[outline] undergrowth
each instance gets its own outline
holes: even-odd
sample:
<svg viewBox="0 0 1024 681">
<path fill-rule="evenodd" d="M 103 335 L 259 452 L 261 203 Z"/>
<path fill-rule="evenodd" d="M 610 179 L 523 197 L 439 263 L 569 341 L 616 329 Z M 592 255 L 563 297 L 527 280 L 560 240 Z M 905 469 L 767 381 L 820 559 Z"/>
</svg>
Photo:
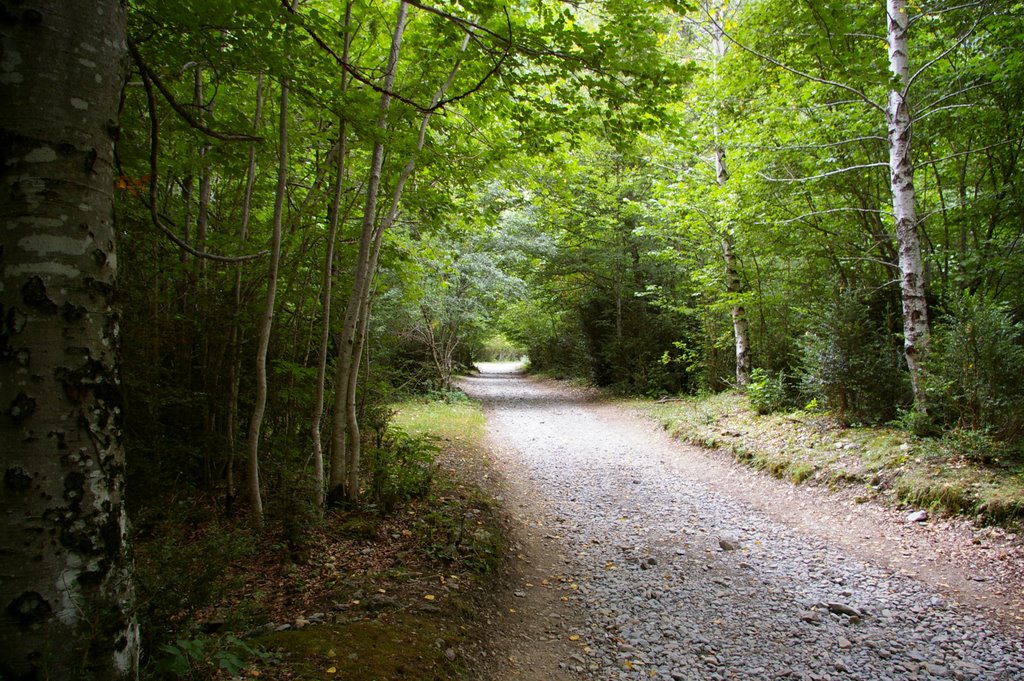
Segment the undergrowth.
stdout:
<svg viewBox="0 0 1024 681">
<path fill-rule="evenodd" d="M 323 519 L 306 507 L 312 495 L 304 488 L 276 502 L 264 528 L 256 530 L 241 519 L 225 519 L 213 501 L 168 506 L 146 523 L 136 538 L 140 616 L 147 653 L 142 677 L 150 680 L 258 678 L 266 679 L 401 678 L 417 681 L 465 678 L 468 671 L 461 650 L 479 638 L 476 593 L 483 593 L 484 577 L 498 569 L 503 550 L 503 534 L 496 503 L 473 480 L 455 472 L 473 462 L 485 470 L 489 463 L 482 443 L 485 421 L 478 404 L 448 394 L 381 407 L 366 432 L 362 501 L 356 506 L 328 512 Z"/>
</svg>

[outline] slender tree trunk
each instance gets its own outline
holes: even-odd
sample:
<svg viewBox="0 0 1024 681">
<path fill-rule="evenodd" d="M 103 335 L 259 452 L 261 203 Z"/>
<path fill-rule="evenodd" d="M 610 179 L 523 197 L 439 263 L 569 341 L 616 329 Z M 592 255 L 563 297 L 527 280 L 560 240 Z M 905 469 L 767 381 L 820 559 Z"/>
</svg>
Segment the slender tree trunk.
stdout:
<svg viewBox="0 0 1024 681">
<path fill-rule="evenodd" d="M 338 120 L 339 130 L 337 147 L 336 184 L 331 209 L 329 230 L 327 239 L 322 289 L 322 320 L 313 416 L 311 420 L 311 429 L 316 488 L 316 504 L 320 513 L 324 511 L 326 486 L 322 438 L 322 425 L 324 409 L 328 354 L 330 337 L 333 275 L 337 232 L 341 217 L 341 201 L 344 191 L 344 173 L 347 150 L 346 137 L 346 119 L 342 115 Z M 350 32 L 352 1 L 346 3 L 344 20 L 345 36 L 343 51 L 343 61 L 348 62 L 351 42 Z M 340 90 L 343 94 L 347 91 L 348 75 L 342 71 Z M 337 385 L 335 391 L 337 396 L 339 392 Z"/>
<path fill-rule="evenodd" d="M 379 192 L 384 148 L 382 140 L 374 145 L 360 240 L 360 249 L 352 291 L 347 305 L 335 382 L 335 386 L 349 386 L 342 404 L 335 404 L 332 459 L 331 498 L 353 501 L 358 497 L 358 481 L 361 447 L 355 397 L 359 366 L 368 329 L 370 289 L 379 259 L 383 236 L 396 220 L 404 187 L 415 168 L 416 154 L 423 148 L 431 115 L 428 111 L 422 117 L 415 151 L 400 173 L 393 189 L 390 208 L 378 227 L 376 224 L 376 210 Z M 389 92 L 393 84 L 399 51 L 407 15 L 407 5 L 403 1 L 399 7 L 381 101 L 378 128 L 382 134 L 387 128 L 387 112 L 390 105 Z M 431 103 L 438 103 L 454 81 L 459 66 L 457 62 Z M 335 478 L 335 461 L 343 461 Z M 461 50 L 465 50 L 468 43 L 468 34 L 461 44 Z"/>
<path fill-rule="evenodd" d="M 126 67 L 124 4 L 116 0 L 69 4 L 66 0 L 36 0 L 6 4 L 1 40 L 5 75 L 0 90 L 0 187 L 0 250 L 4 262 L 0 270 L 0 426 L 4 489 L 0 497 L 0 605 L 0 677 L 11 679 L 113 679 L 137 676 L 138 629 L 131 612 L 132 590 L 124 505 L 124 450 L 121 432 L 122 399 L 118 369 L 118 311 L 115 304 L 116 256 L 113 211 L 113 149 L 117 131 L 118 105 Z"/>
<path fill-rule="evenodd" d="M 228 456 L 226 475 L 226 511 L 230 513 L 237 494 L 235 479 L 236 438 L 241 367 L 241 353 L 242 273 L 243 264 L 239 263 L 235 265 L 234 297 L 234 318 L 232 322 L 229 345 L 230 358 L 229 395 L 229 402 L 225 427 Z M 247 242 L 251 213 L 251 207 L 257 169 L 256 156 L 257 151 L 256 144 L 252 143 L 249 148 L 247 173 L 240 218 L 239 237 L 242 243 Z M 256 99 L 253 126 L 254 134 L 258 134 L 262 120 L 264 76 L 261 72 L 257 77 Z"/>
<path fill-rule="evenodd" d="M 726 293 L 730 300 L 730 314 L 733 328 L 735 355 L 735 376 L 737 386 L 742 387 L 750 382 L 751 364 L 749 346 L 749 327 L 745 309 L 739 301 L 743 288 L 738 269 L 731 223 L 726 219 L 718 229 L 723 258 L 726 289 Z M 727 51 L 727 47 L 721 27 L 724 23 L 726 7 L 724 3 L 717 8 L 717 17 L 712 29 L 712 50 L 717 81 L 717 70 Z M 729 179 L 725 148 L 720 141 L 719 127 L 716 120 L 713 130 L 716 182 L 719 188 L 724 187 Z"/>
<path fill-rule="evenodd" d="M 278 174 L 273 221 L 272 243 L 266 297 L 260 325 L 256 361 L 256 395 L 249 427 L 247 442 L 248 464 L 247 489 L 251 506 L 250 511 L 255 524 L 261 525 L 263 520 L 263 507 L 260 487 L 259 464 L 259 444 L 267 397 L 267 357 L 274 317 L 283 228 L 284 203 L 287 190 L 288 162 L 288 103 L 290 80 L 286 77 L 281 80 L 279 128 L 279 157 Z"/>
<path fill-rule="evenodd" d="M 907 89 L 909 82 L 908 17 L 906 10 L 906 0 L 887 0 L 888 28 L 887 32 L 890 69 L 897 85 L 890 90 L 886 112 L 890 157 L 891 190 L 898 247 L 904 334 L 904 347 L 914 395 L 914 410 L 920 413 L 927 413 L 923 363 L 929 346 L 928 312 L 914 189 L 914 170 L 911 158 L 912 120 L 907 97 Z"/>
<path fill-rule="evenodd" d="M 364 308 L 364 300 L 369 290 L 377 207 L 384 157 L 384 135 L 388 126 L 388 113 L 391 103 L 390 92 L 394 85 L 398 59 L 408 13 L 408 6 L 404 1 L 399 3 L 382 89 L 377 127 L 380 136 L 373 146 L 366 189 L 366 197 L 360 235 L 360 241 L 352 287 L 343 322 L 336 369 L 335 386 L 348 386 L 351 372 L 356 371 L 353 361 L 360 316 Z M 358 481 L 358 430 L 352 431 L 348 426 L 346 399 L 336 400 L 332 424 L 332 461 L 330 481 L 330 496 L 335 501 L 354 501 L 359 489 L 353 491 L 347 482 L 352 475 Z M 351 449 L 355 449 L 355 471 L 350 473 L 353 455 Z"/>
</svg>

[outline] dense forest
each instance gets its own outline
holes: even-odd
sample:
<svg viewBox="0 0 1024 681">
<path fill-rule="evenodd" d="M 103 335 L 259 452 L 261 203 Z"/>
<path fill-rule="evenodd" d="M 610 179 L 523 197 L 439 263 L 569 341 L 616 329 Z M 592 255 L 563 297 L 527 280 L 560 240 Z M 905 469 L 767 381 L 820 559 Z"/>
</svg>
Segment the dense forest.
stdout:
<svg viewBox="0 0 1024 681">
<path fill-rule="evenodd" d="M 452 379 L 478 359 L 527 356 L 532 369 L 630 394 L 666 396 L 746 389 L 764 411 L 794 408 L 823 411 L 847 424 L 895 424 L 923 437 L 956 431 L 1012 447 L 1024 432 L 1024 4 L 1016 0 L 746 1 L 532 0 L 528 2 L 347 0 L 142 0 L 75 3 L 23 1 L 0 4 L 3 169 L 0 388 L 4 412 L 4 569 L 39 564 L 39 574 L 4 580 L 4 640 L 35 651 L 51 620 L 70 631 L 95 613 L 75 598 L 117 610 L 128 601 L 125 510 L 140 537 L 152 537 L 183 506 L 200 500 L 230 522 L 256 529 L 383 501 L 368 480 L 389 462 L 380 450 L 395 442 L 388 404 L 410 393 L 457 401 Z M 136 626 L 106 613 L 90 657 L 68 642 L 52 668 L 88 662 L 96 679 L 134 668 Z M 3 678 L 29 678 L 39 659 L 6 659 Z"/>
</svg>

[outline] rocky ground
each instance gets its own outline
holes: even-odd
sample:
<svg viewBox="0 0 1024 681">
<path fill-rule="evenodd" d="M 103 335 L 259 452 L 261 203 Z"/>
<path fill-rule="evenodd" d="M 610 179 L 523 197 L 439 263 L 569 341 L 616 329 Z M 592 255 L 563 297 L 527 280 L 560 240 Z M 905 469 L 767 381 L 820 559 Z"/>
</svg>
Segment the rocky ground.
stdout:
<svg viewBox="0 0 1024 681">
<path fill-rule="evenodd" d="M 982 533 L 952 522 L 908 522 L 904 516 L 811 488 L 799 488 L 741 468 L 712 454 L 671 441 L 644 419 L 575 391 L 509 374 L 484 374 L 463 381 L 463 390 L 484 403 L 489 417 L 492 449 L 504 481 L 498 492 L 516 521 L 513 549 L 518 570 L 509 606 L 490 623 L 494 639 L 479 652 L 481 673 L 494 681 L 576 679 L 1015 679 L 1024 678 L 1020 576 L 1024 565 L 1019 538 L 1003 533 Z"/>
</svg>

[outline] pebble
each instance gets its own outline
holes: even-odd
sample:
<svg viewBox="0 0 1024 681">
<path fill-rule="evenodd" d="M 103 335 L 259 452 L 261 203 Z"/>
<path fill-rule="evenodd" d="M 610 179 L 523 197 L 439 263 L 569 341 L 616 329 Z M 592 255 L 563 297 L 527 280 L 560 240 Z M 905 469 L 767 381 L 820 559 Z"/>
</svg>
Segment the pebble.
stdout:
<svg viewBox="0 0 1024 681">
<path fill-rule="evenodd" d="M 544 508 L 543 529 L 560 537 L 559 553 L 566 557 L 559 568 L 577 587 L 565 592 L 576 614 L 559 623 L 567 629 L 587 632 L 586 666 L 574 658 L 561 661 L 560 668 L 597 681 L 768 679 L 896 681 L 954 678 L 984 681 L 1024 679 L 1024 643 L 1000 634 L 978 614 L 943 598 L 912 578 L 863 562 L 841 550 L 802 535 L 745 504 L 712 491 L 664 463 L 684 454 L 653 436 L 643 425 L 599 418 L 599 407 L 573 402 L 563 392 L 519 377 L 485 374 L 463 381 L 461 387 L 488 407 L 489 430 L 503 445 L 497 453 L 533 479 L 533 508 Z"/>
</svg>

